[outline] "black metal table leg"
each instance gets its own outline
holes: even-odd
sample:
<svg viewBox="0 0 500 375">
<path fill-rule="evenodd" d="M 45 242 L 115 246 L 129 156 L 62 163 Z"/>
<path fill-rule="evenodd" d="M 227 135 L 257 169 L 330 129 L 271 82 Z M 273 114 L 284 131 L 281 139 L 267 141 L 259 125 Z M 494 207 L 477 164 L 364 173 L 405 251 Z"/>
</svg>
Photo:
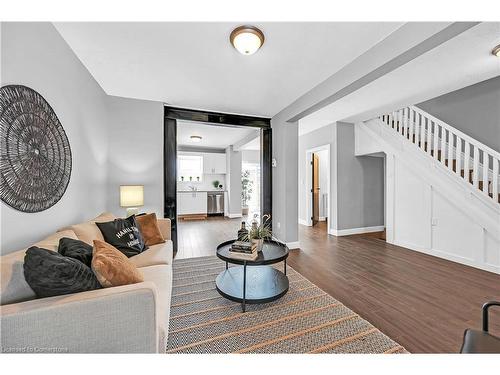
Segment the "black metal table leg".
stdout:
<svg viewBox="0 0 500 375">
<path fill-rule="evenodd" d="M 287 275 L 287 261 L 285 258 L 284 263 L 284 274 Z"/>
<path fill-rule="evenodd" d="M 242 307 L 242 311 L 245 312 L 246 308 L 246 271 L 247 263 L 248 262 L 244 261 L 243 268 L 243 292 Z"/>
</svg>

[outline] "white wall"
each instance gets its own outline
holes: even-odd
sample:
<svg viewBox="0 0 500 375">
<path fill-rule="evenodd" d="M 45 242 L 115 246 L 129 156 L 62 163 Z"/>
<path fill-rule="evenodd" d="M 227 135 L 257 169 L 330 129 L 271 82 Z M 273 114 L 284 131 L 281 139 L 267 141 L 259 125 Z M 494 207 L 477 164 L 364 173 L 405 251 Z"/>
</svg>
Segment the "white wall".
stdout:
<svg viewBox="0 0 500 375">
<path fill-rule="evenodd" d="M 215 181 L 219 181 L 219 185 L 223 185 L 223 190 L 226 190 L 226 174 L 202 174 L 202 181 L 177 181 L 177 190 L 180 191 L 189 190 L 191 185 L 197 188 L 197 190 L 204 191 L 210 191 L 217 190 L 212 183 Z"/>
<path fill-rule="evenodd" d="M 72 173 L 68 188 L 61 200 L 49 209 L 38 213 L 22 213 L 1 203 L 1 253 L 5 254 L 25 247 L 53 232 L 63 226 L 92 218 L 106 209 L 107 131 L 106 95 L 59 34 L 51 23 L 1 23 L 1 85 L 16 84 L 26 85 L 39 92 L 53 108 L 66 132 L 72 151 Z"/>
<path fill-rule="evenodd" d="M 229 146 L 226 150 L 226 182 L 229 206 L 228 207 L 228 217 L 242 217 L 241 192 L 242 188 L 241 181 L 242 153 L 239 151 L 233 151 L 233 146 Z"/>
<path fill-rule="evenodd" d="M 328 198 L 328 181 L 329 155 L 328 150 L 321 150 L 315 153 L 319 156 L 319 181 L 320 193 L 319 212 L 320 220 L 324 220 L 327 216 L 327 212 L 328 210 L 327 206 Z"/>
<path fill-rule="evenodd" d="M 140 208 L 140 212 L 155 212 L 158 216 L 163 217 L 163 130 L 164 109 L 163 103 L 109 96 L 107 102 L 109 117 L 108 125 L 109 141 L 108 174 L 107 185 L 107 209 L 117 215 L 125 215 L 125 208 L 119 207 L 119 185 L 144 185 L 144 206 Z"/>
<path fill-rule="evenodd" d="M 242 153 L 242 162 L 247 163 L 251 163 L 260 164 L 260 151 L 258 150 L 243 150 Z"/>
</svg>

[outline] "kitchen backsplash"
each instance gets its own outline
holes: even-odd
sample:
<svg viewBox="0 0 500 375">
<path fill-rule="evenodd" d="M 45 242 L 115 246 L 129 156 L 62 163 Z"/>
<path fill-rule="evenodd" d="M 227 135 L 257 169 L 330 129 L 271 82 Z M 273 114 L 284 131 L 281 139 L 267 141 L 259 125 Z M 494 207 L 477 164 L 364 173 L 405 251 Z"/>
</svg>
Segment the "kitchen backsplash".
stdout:
<svg viewBox="0 0 500 375">
<path fill-rule="evenodd" d="M 204 174 L 202 177 L 202 181 L 198 182 L 199 181 L 177 181 L 177 190 L 179 191 L 190 190 L 190 186 L 193 186 L 197 188 L 197 190 L 206 190 L 210 191 L 212 190 L 216 190 L 213 185 L 213 181 L 218 180 L 221 185 L 223 185 L 223 190 L 226 190 L 225 178 L 225 174 Z"/>
</svg>

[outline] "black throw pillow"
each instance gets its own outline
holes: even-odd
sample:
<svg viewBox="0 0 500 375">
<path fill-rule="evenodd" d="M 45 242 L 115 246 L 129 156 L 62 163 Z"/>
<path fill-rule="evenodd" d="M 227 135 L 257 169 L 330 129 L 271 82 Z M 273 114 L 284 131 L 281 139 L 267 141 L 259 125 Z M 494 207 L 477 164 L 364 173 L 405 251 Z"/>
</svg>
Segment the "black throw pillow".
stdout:
<svg viewBox="0 0 500 375">
<path fill-rule="evenodd" d="M 80 292 L 91 290 L 100 289 L 101 286 L 91 269 L 83 263 L 78 260 L 64 256 L 56 252 L 34 246 L 27 249 L 24 259 L 24 275 L 28 284 L 38 297 L 41 298 Z"/>
<path fill-rule="evenodd" d="M 80 261 L 89 267 L 91 267 L 93 248 L 92 246 L 82 241 L 70 238 L 63 237 L 59 240 L 58 251 L 61 255 L 79 260 Z"/>
<path fill-rule="evenodd" d="M 103 235 L 106 242 L 112 245 L 128 257 L 136 255 L 147 249 L 145 242 L 138 228 L 139 228 L 134 215 L 133 215 L 125 219 L 116 219 L 110 222 L 96 223 Z"/>
</svg>

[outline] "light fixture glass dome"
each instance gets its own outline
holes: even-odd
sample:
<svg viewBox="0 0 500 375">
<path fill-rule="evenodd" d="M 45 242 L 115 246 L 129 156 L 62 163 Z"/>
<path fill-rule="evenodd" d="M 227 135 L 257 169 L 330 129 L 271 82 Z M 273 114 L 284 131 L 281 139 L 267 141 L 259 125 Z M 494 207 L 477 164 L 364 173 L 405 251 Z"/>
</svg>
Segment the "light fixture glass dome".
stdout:
<svg viewBox="0 0 500 375">
<path fill-rule="evenodd" d="M 230 36 L 230 40 L 235 49 L 239 51 L 242 54 L 247 55 L 251 55 L 255 53 L 262 46 L 264 42 L 264 36 L 262 32 L 257 28 L 253 26 L 241 26 L 235 29 L 234 29 Z"/>
</svg>

